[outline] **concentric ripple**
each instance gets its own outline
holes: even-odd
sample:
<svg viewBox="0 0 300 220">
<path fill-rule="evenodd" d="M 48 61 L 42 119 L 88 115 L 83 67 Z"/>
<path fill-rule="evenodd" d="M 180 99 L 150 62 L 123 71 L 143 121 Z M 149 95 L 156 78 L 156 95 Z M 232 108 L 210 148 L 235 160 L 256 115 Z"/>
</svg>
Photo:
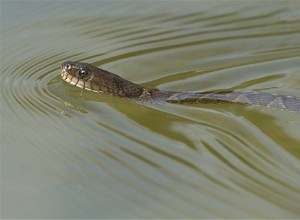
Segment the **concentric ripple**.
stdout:
<svg viewBox="0 0 300 220">
<path fill-rule="evenodd" d="M 300 119 L 298 114 L 261 108 L 229 104 L 219 105 L 206 105 L 138 104 L 125 100 L 81 90 L 62 81 L 60 75 L 60 65 L 67 60 L 88 62 L 118 74 L 127 79 L 146 86 L 169 90 L 232 90 L 274 93 L 300 97 L 299 65 L 300 61 L 300 5 L 297 1 L 276 2 L 196 1 L 63 1 L 29 2 L 3 1 L 1 5 L 1 73 L 0 77 L 1 95 L 1 218 L 109 218 L 299 218 L 300 190 L 299 137 Z"/>
</svg>

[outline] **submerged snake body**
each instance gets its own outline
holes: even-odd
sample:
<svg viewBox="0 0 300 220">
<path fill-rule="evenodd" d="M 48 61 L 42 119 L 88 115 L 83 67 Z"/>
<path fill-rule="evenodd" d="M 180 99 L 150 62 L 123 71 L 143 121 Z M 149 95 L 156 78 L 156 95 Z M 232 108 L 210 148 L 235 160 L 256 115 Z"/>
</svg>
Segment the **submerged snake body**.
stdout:
<svg viewBox="0 0 300 220">
<path fill-rule="evenodd" d="M 96 92 L 102 92 L 109 95 L 132 99 L 137 101 L 152 102 L 186 103 L 219 103 L 224 102 L 231 103 L 246 104 L 256 106 L 263 106 L 283 110 L 300 113 L 300 98 L 297 97 L 266 93 L 255 93 L 247 92 L 249 93 L 231 92 L 199 92 L 189 91 L 183 92 L 167 91 L 155 89 L 150 89 L 126 80 L 115 74 L 101 69 L 86 63 L 67 61 L 62 64 L 61 69 L 61 76 L 63 80 L 78 87 Z"/>
</svg>

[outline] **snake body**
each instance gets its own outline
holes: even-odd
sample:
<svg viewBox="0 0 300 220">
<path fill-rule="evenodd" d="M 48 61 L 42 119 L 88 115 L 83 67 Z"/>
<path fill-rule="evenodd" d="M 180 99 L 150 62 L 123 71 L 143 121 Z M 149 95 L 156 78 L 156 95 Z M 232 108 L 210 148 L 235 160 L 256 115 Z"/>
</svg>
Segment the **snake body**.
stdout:
<svg viewBox="0 0 300 220">
<path fill-rule="evenodd" d="M 187 91 L 179 92 L 154 89 L 147 88 L 124 79 L 115 74 L 86 63 L 80 62 L 67 61 L 62 64 L 61 69 L 61 76 L 63 80 L 78 87 L 96 92 L 101 92 L 110 95 L 146 102 L 164 102 L 184 104 L 201 103 L 223 103 L 221 102 L 231 103 L 246 104 L 256 106 L 263 106 L 283 110 L 300 113 L 300 97 L 289 96 L 267 93 L 255 93 L 249 92 L 245 93 L 221 91 L 215 92 L 205 92 Z"/>
</svg>

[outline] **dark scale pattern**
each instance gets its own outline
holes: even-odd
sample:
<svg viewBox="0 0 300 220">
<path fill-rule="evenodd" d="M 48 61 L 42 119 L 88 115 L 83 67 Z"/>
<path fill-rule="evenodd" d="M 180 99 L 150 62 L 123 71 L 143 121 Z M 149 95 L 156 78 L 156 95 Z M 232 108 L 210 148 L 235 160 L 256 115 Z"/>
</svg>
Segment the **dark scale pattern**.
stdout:
<svg viewBox="0 0 300 220">
<path fill-rule="evenodd" d="M 253 105 L 266 106 L 276 98 L 276 96 L 272 94 L 268 93 L 260 93 L 262 94 L 254 93 L 246 93 L 241 95 L 248 97 L 246 98 L 251 101 L 247 104 L 249 104 Z"/>
<path fill-rule="evenodd" d="M 300 112 L 300 98 L 293 97 L 289 96 L 278 96 L 280 97 L 282 101 L 282 105 L 285 106 L 285 110 L 286 109 L 293 112 Z"/>
<path fill-rule="evenodd" d="M 167 102 L 176 103 L 224 103 L 224 102 L 242 104 L 246 104 L 254 106 L 261 106 L 294 112 L 300 112 L 300 98 L 290 96 L 286 96 L 268 93 L 249 93 L 251 92 L 246 93 L 232 92 L 208 93 L 186 92 L 178 93 L 173 94 L 166 100 Z"/>
</svg>

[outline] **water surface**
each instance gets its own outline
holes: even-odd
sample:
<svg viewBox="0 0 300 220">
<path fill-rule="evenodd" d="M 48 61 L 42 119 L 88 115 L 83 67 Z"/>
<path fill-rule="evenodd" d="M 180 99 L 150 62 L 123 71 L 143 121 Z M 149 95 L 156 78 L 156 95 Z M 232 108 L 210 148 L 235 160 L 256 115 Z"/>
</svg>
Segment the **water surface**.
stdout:
<svg viewBox="0 0 300 220">
<path fill-rule="evenodd" d="M 127 79 L 149 87 L 170 90 L 216 90 L 229 89 L 239 91 L 269 92 L 300 97 L 300 26 L 299 1 L 215 1 L 31 1 L 1 1 L 1 10 L 1 218 L 296 218 L 300 216 L 300 119 L 299 114 L 264 108 L 229 104 L 206 105 L 138 104 L 130 101 L 81 90 L 62 81 L 59 75 L 59 69 L 62 62 L 69 60 L 88 62 L 118 74 Z"/>
</svg>

